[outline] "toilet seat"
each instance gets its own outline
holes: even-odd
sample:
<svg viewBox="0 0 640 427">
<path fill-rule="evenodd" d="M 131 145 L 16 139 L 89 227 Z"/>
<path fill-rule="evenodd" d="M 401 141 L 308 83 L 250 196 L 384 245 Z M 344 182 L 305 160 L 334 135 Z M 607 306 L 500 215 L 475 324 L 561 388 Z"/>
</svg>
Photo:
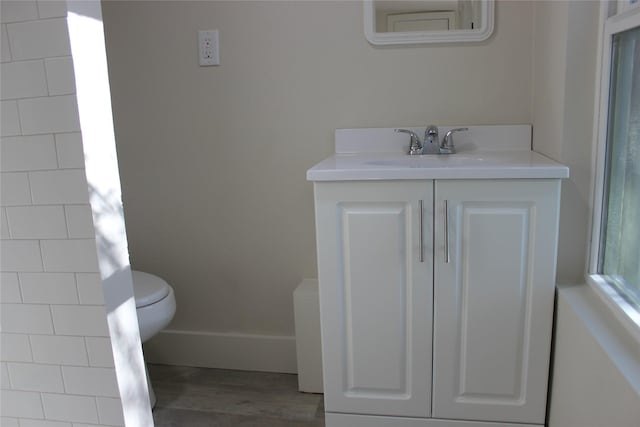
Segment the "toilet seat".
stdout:
<svg viewBox="0 0 640 427">
<path fill-rule="evenodd" d="M 169 295 L 171 289 L 167 282 L 157 276 L 143 272 L 132 270 L 132 277 L 135 285 L 133 286 L 136 308 L 142 308 L 156 303 Z"/>
<path fill-rule="evenodd" d="M 132 270 L 134 297 L 135 301 L 141 340 L 144 343 L 163 329 L 169 324 L 175 313 L 176 308 L 175 295 L 171 286 L 160 277 L 140 271 Z"/>
</svg>

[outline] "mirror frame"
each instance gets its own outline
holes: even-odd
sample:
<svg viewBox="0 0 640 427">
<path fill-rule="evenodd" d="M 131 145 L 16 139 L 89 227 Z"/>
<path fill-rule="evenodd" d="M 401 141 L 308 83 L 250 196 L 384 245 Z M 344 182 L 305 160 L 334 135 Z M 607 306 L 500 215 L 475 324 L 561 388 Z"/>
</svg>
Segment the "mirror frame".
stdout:
<svg viewBox="0 0 640 427">
<path fill-rule="evenodd" d="M 404 45 L 419 44 L 452 43 L 480 42 L 487 39 L 492 35 L 494 28 L 494 17 L 495 11 L 494 0 L 483 0 L 481 12 L 483 24 L 480 28 L 472 30 L 438 31 L 389 32 L 383 33 L 375 31 L 375 0 L 363 0 L 364 31 L 367 39 L 372 45 Z"/>
</svg>

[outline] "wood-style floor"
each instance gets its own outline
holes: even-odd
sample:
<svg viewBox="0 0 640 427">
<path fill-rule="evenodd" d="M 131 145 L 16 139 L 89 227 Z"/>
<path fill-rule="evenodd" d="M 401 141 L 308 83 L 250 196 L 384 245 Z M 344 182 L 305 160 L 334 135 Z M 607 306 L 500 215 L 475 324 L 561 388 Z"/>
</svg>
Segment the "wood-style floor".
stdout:
<svg viewBox="0 0 640 427">
<path fill-rule="evenodd" d="M 149 364 L 148 369 L 157 399 L 153 414 L 156 427 L 324 427 L 324 417 L 323 396 L 319 394 L 310 394 L 297 392 L 297 375 L 171 366 Z"/>
</svg>

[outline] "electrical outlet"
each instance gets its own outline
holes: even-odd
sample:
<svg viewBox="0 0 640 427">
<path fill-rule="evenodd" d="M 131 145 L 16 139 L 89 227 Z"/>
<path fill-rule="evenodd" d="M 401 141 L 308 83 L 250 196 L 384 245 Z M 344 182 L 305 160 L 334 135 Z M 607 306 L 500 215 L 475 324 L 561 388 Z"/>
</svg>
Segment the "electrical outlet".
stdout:
<svg viewBox="0 0 640 427">
<path fill-rule="evenodd" d="M 218 30 L 202 30 L 198 32 L 199 66 L 211 66 L 220 64 L 219 55 L 219 49 Z"/>
</svg>

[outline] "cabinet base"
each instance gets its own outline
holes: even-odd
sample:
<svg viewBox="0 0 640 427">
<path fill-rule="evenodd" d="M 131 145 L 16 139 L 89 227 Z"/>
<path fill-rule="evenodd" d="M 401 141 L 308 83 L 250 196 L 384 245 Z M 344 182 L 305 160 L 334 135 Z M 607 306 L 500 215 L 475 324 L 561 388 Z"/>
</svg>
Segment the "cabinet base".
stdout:
<svg viewBox="0 0 640 427">
<path fill-rule="evenodd" d="M 542 427 L 542 425 L 534 424 L 517 424 L 497 422 L 489 422 L 435 419 L 429 418 L 418 418 L 396 417 L 365 415 L 360 415 L 333 413 L 327 412 L 325 415 L 325 427 Z"/>
</svg>

